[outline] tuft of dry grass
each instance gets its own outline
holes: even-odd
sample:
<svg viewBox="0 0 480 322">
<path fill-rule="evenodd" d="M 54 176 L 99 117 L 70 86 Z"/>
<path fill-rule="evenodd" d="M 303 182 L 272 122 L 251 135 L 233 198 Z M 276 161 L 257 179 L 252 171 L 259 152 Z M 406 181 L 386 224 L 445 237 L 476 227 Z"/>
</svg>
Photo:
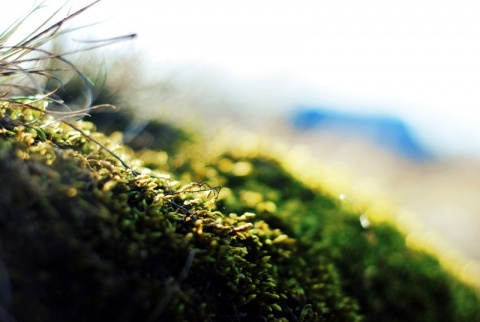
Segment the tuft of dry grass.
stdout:
<svg viewBox="0 0 480 322">
<path fill-rule="evenodd" d="M 82 118 L 95 109 L 106 107 L 106 105 L 92 107 L 94 82 L 81 71 L 68 57 L 79 52 L 88 51 L 112 44 L 117 42 L 134 38 L 135 34 L 100 40 L 84 41 L 84 48 L 58 53 L 44 48 L 60 36 L 85 27 L 64 28 L 66 23 L 82 14 L 101 0 L 97 0 L 71 13 L 69 9 L 63 18 L 57 18 L 66 7 L 70 1 L 65 2 L 62 6 L 53 11 L 45 21 L 41 22 L 39 26 L 28 32 L 26 36 L 11 44 L 17 34 L 34 13 L 47 8 L 45 0 L 34 6 L 28 13 L 18 19 L 4 31 L 0 35 L 0 106 L 2 110 L 2 122 L 0 126 L 7 128 L 20 125 L 46 127 L 58 122 L 66 124 L 100 146 L 117 159 L 128 169 L 131 169 L 121 158 L 79 128 L 73 121 Z M 73 104 L 67 104 L 58 94 L 66 85 L 58 75 L 73 73 L 80 82 L 83 99 Z"/>
<path fill-rule="evenodd" d="M 25 38 L 10 44 L 25 23 L 35 12 L 48 8 L 44 1 L 37 5 L 29 12 L 17 20 L 0 34 L 0 100 L 9 104 L 22 104 L 34 101 L 48 105 L 44 112 L 56 115 L 63 119 L 70 117 L 76 118 L 84 115 L 90 110 L 92 102 L 92 88 L 95 84 L 69 60 L 68 56 L 81 52 L 88 51 L 112 44 L 117 42 L 134 38 L 135 34 L 126 35 L 108 39 L 83 41 L 84 46 L 79 49 L 58 53 L 44 48 L 48 44 L 52 44 L 54 40 L 61 36 L 87 26 L 68 28 L 64 28 L 65 24 L 101 1 L 97 0 L 72 13 L 68 12 L 63 18 L 56 20 L 69 1 L 55 11 L 37 27 L 27 33 Z M 65 85 L 57 74 L 73 73 L 80 79 L 85 99 L 82 106 L 67 106 L 60 97 L 55 94 Z M 45 89 L 45 84 L 52 81 L 57 84 L 52 92 Z"/>
</svg>

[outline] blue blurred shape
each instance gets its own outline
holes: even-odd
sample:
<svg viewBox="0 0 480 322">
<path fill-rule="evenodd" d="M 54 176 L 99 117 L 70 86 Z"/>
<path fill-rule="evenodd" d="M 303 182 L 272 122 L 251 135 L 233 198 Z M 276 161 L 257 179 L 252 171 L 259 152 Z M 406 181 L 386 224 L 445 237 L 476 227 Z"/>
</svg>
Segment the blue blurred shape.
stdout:
<svg viewBox="0 0 480 322">
<path fill-rule="evenodd" d="M 292 125 L 296 130 L 303 131 L 319 130 L 330 131 L 339 131 L 355 136 L 360 136 L 364 137 L 383 148 L 389 149 L 399 155 L 415 161 L 429 160 L 431 156 L 425 148 L 417 141 L 407 125 L 399 119 L 385 116 L 367 116 L 336 112 L 315 108 L 300 108 L 295 110 L 291 118 Z"/>
</svg>

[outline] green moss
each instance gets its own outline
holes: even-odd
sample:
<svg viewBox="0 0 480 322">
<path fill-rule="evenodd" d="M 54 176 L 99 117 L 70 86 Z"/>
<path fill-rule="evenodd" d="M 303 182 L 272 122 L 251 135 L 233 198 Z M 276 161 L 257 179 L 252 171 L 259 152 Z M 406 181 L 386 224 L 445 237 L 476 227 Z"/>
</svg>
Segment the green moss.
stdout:
<svg viewBox="0 0 480 322">
<path fill-rule="evenodd" d="M 225 152 L 212 158 L 197 153 L 204 150 L 198 142 L 195 147 L 185 145 L 177 152 L 144 149 L 135 153 L 121 143 L 121 136 L 115 132 L 109 137 L 97 132 L 91 123 L 79 122 L 77 126 L 120 156 L 141 175 L 125 169 L 117 159 L 89 139 L 62 123 L 45 126 L 26 126 L 9 118 L 9 106 L 3 106 L 0 134 L 0 236 L 1 258 L 7 274 L 0 274 L 0 299 L 5 321 L 9 317 L 18 321 L 357 321 L 474 321 L 480 319 L 480 301 L 475 291 L 449 275 L 432 256 L 406 247 L 404 236 L 388 224 L 377 224 L 366 230 L 359 223 L 359 214 L 353 213 L 327 194 L 304 185 L 283 169 L 275 159 L 259 155 L 244 155 Z M 216 185 L 224 187 L 219 194 Z"/>
<path fill-rule="evenodd" d="M 405 241 L 405 236 L 389 223 L 378 223 L 367 229 L 361 227 L 360 214 L 352 213 L 338 202 L 319 191 L 315 191 L 303 185 L 281 168 L 276 160 L 266 156 L 257 156 L 250 158 L 226 154 L 213 162 L 212 168 L 221 168 L 225 164 L 230 164 L 229 168 L 234 168 L 236 164 L 251 163 L 251 172 L 246 175 L 234 175 L 231 171 L 219 172 L 225 185 L 236 191 L 221 201 L 226 209 L 245 209 L 257 212 L 257 218 L 264 220 L 272 227 L 277 227 L 307 245 L 308 249 L 303 250 L 302 256 L 323 257 L 333 263 L 340 277 L 343 291 L 349 296 L 357 300 L 360 307 L 360 312 L 369 321 L 463 321 L 478 320 L 480 316 L 478 293 L 459 282 L 444 270 L 437 259 L 426 253 L 408 248 Z M 248 200 L 241 197 L 259 191 L 257 198 L 253 195 Z M 470 311 L 462 307 L 478 308 Z M 266 207 L 272 203 L 275 207 Z"/>
</svg>

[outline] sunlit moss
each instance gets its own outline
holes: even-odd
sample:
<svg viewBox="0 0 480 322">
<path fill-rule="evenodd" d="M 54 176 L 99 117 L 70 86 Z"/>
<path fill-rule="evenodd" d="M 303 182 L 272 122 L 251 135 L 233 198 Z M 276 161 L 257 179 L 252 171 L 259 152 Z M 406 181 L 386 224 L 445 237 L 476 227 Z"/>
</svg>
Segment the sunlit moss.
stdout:
<svg viewBox="0 0 480 322">
<path fill-rule="evenodd" d="M 480 302 L 475 290 L 461 283 L 444 270 L 436 258 L 421 251 L 407 247 L 405 236 L 389 223 L 374 223 L 368 228 L 362 227 L 358 213 L 318 189 L 313 189 L 285 170 L 278 159 L 253 151 L 225 151 L 212 154 L 198 152 L 209 150 L 199 142 L 189 145 L 179 142 L 173 151 L 136 148 L 137 152 L 122 144 L 120 134 L 103 135 L 89 122 L 74 123 L 78 130 L 60 122 L 53 125 L 18 123 L 2 118 L 0 136 L 0 161 L 2 184 L 0 188 L 0 237 L 3 263 L 7 272 L 0 281 L 4 295 L 0 300 L 6 316 L 17 321 L 373 321 L 474 321 L 480 318 Z M 129 164 L 130 170 L 101 146 L 107 147 Z M 101 144 L 94 143 L 83 132 Z"/>
</svg>

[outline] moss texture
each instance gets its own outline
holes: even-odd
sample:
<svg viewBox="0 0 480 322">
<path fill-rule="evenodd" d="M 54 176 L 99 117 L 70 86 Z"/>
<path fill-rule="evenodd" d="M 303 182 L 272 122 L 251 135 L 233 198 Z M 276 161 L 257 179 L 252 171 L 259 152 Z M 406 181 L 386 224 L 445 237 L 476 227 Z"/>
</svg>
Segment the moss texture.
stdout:
<svg viewBox="0 0 480 322">
<path fill-rule="evenodd" d="M 0 299 L 0 321 L 337 321 L 480 321 L 480 300 L 476 291 L 452 277 L 433 256 L 406 247 L 405 237 L 388 223 L 377 223 L 366 229 L 359 223 L 359 214 L 348 209 L 326 193 L 306 186 L 281 167 L 278 160 L 262 154 L 228 151 L 216 156 L 203 155 L 202 143 L 187 144 L 168 142 L 171 150 L 133 149 L 122 144 L 121 133 L 115 132 L 108 136 L 98 132 L 92 123 L 79 121 L 76 126 L 123 158 L 138 174 L 124 168 L 118 160 L 94 142 L 62 122 L 55 122 L 40 111 L 6 103 L 1 106 L 0 135 Z M 162 123 L 155 128 L 151 133 L 162 133 Z"/>
</svg>

